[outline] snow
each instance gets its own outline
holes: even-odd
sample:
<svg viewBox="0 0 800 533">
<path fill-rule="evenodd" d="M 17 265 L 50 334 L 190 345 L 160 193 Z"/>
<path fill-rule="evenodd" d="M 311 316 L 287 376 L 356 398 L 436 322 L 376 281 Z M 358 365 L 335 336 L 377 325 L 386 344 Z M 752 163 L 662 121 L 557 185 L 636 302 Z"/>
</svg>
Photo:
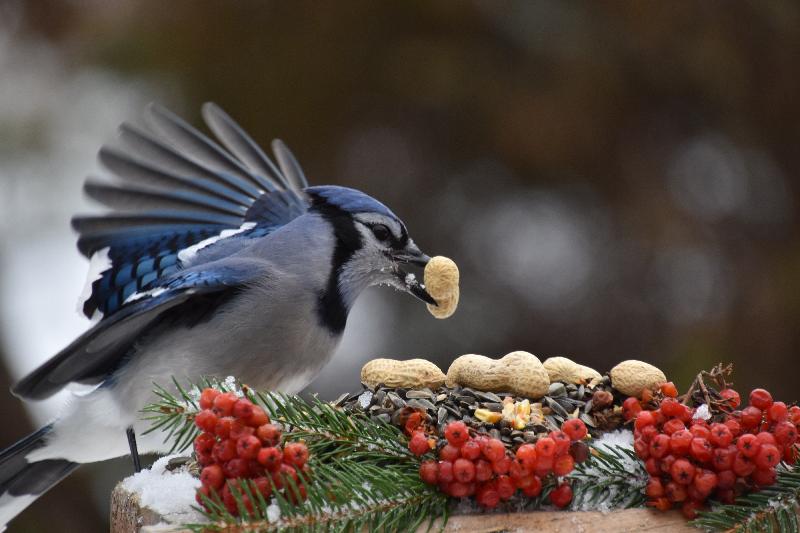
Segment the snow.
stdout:
<svg viewBox="0 0 800 533">
<path fill-rule="evenodd" d="M 707 405 L 702 403 L 696 410 L 693 416 L 694 420 L 698 419 L 707 420 L 711 418 L 711 414 Z"/>
<path fill-rule="evenodd" d="M 138 495 L 142 505 L 147 507 L 160 514 L 167 522 L 175 524 L 200 523 L 205 521 L 203 515 L 191 507 L 197 506 L 195 498 L 196 490 L 200 485 L 200 480 L 194 477 L 182 468 L 171 472 L 166 470 L 166 466 L 172 458 L 179 457 L 179 455 L 172 455 L 160 458 L 148 469 L 135 474 L 123 480 L 122 485 L 125 489 Z"/>
</svg>

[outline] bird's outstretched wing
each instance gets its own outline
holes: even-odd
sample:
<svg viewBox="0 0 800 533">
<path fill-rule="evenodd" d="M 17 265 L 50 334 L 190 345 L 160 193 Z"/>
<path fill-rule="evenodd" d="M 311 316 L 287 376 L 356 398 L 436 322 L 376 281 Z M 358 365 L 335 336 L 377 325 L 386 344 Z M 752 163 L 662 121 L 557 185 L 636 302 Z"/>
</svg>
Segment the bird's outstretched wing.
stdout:
<svg viewBox="0 0 800 533">
<path fill-rule="evenodd" d="M 192 326 L 205 320 L 227 299 L 235 296 L 243 286 L 269 275 L 269 267 L 257 259 L 223 260 L 188 269 L 158 281 L 158 285 L 146 295 L 126 304 L 117 312 L 101 321 L 41 366 L 28 375 L 13 387 L 12 392 L 20 397 L 28 399 L 45 399 L 70 383 L 97 384 L 103 382 L 125 359 L 134 343 L 144 335 L 162 327 Z"/>
<path fill-rule="evenodd" d="M 105 320 L 120 310 L 137 295 L 151 290 L 163 280 L 198 260 L 194 252 L 222 238 L 246 239 L 264 236 L 306 212 L 308 201 L 303 191 L 307 186 L 306 178 L 291 152 L 279 139 L 271 144 L 277 160 L 277 166 L 246 133 L 219 106 L 209 103 L 203 106 L 204 120 L 222 146 L 162 107 L 150 105 L 147 110 L 149 133 L 124 123 L 119 130 L 123 148 L 102 147 L 99 160 L 117 178 L 112 182 L 88 179 L 84 188 L 89 196 L 111 208 L 105 215 L 73 217 L 72 224 L 79 234 L 78 249 L 96 263 L 103 262 L 91 283 L 91 293 L 84 302 L 82 311 L 89 318 L 99 311 Z"/>
</svg>

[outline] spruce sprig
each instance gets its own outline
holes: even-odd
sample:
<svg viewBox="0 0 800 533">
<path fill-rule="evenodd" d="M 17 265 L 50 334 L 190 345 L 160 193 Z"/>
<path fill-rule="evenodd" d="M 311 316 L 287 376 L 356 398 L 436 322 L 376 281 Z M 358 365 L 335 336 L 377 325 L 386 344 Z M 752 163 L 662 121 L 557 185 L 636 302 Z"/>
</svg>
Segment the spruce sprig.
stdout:
<svg viewBox="0 0 800 533">
<path fill-rule="evenodd" d="M 426 522 L 430 528 L 436 519 L 448 516 L 448 497 L 420 481 L 418 471 L 420 460 L 408 450 L 406 438 L 398 428 L 358 413 L 346 412 L 314 397 L 308 400 L 295 396 L 269 392 L 258 392 L 236 384 L 248 398 L 265 409 L 273 420 L 284 426 L 284 437 L 288 440 L 304 440 L 310 451 L 309 476 L 299 473 L 306 499 L 287 497 L 285 490 L 298 495 L 300 490 L 291 478 L 287 478 L 288 486 L 283 492 L 273 485 L 272 512 L 279 511 L 280 519 L 269 521 L 270 505 L 250 482 L 242 482 L 239 490 L 232 491 L 239 507 L 239 516 L 234 516 L 218 501 L 203 498 L 209 509 L 198 509 L 210 523 L 186 525 L 193 531 L 223 530 L 227 532 L 250 531 L 352 531 L 364 529 L 383 531 L 413 529 Z M 144 408 L 145 417 L 152 425 L 149 431 L 162 430 L 166 432 L 166 441 L 172 441 L 174 450 L 183 450 L 189 446 L 198 432 L 194 424 L 194 417 L 198 411 L 196 386 L 183 387 L 173 378 L 174 392 L 158 385 L 155 390 L 159 401 Z M 231 390 L 229 383 L 207 378 L 200 386 Z"/>
<path fill-rule="evenodd" d="M 604 507 L 610 509 L 641 507 L 646 501 L 644 489 L 648 476 L 643 464 L 632 449 L 620 446 L 603 444 L 592 446 L 592 456 L 586 461 L 577 465 L 569 477 L 572 481 L 573 494 L 572 509 L 579 509 Z"/>
<path fill-rule="evenodd" d="M 714 506 L 713 511 L 701 512 L 699 517 L 689 523 L 696 527 L 710 531 L 727 531 L 739 533 L 772 532 L 791 533 L 800 531 L 800 522 L 798 521 L 797 510 L 800 505 L 800 473 L 793 467 L 786 466 L 778 470 L 777 481 L 773 486 L 765 487 L 758 491 L 741 496 L 732 504 L 721 504 Z"/>
</svg>

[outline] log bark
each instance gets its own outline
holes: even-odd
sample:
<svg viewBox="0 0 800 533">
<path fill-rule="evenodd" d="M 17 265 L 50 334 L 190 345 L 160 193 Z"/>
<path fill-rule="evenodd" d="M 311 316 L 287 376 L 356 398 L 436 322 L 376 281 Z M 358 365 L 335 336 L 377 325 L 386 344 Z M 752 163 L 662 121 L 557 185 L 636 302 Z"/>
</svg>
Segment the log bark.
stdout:
<svg viewBox="0 0 800 533">
<path fill-rule="evenodd" d="M 629 509 L 605 513 L 599 512 L 535 512 L 452 516 L 447 523 L 445 532 L 498 533 L 505 531 L 533 531 L 555 533 L 591 532 L 596 533 L 690 533 L 698 530 L 687 525 L 685 518 L 677 511 L 664 513 L 647 509 Z M 178 525 L 164 523 L 158 514 L 140 504 L 138 497 L 118 485 L 112 494 L 111 503 L 111 533 L 190 533 Z"/>
</svg>

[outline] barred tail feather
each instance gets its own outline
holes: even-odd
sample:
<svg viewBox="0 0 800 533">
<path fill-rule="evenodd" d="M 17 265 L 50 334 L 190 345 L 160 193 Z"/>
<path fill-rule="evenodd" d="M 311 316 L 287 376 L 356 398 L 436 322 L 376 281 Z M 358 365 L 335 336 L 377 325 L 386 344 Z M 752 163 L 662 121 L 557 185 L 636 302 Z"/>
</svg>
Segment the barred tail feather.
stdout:
<svg viewBox="0 0 800 533">
<path fill-rule="evenodd" d="M 29 435 L 8 448 L 0 452 L 0 530 L 4 529 L 9 522 L 49 489 L 54 486 L 77 468 L 79 464 L 62 459 L 51 459 L 33 462 L 27 462 L 26 457 L 30 452 L 45 446 L 45 437 L 51 431 L 51 426 L 46 426 Z"/>
</svg>

